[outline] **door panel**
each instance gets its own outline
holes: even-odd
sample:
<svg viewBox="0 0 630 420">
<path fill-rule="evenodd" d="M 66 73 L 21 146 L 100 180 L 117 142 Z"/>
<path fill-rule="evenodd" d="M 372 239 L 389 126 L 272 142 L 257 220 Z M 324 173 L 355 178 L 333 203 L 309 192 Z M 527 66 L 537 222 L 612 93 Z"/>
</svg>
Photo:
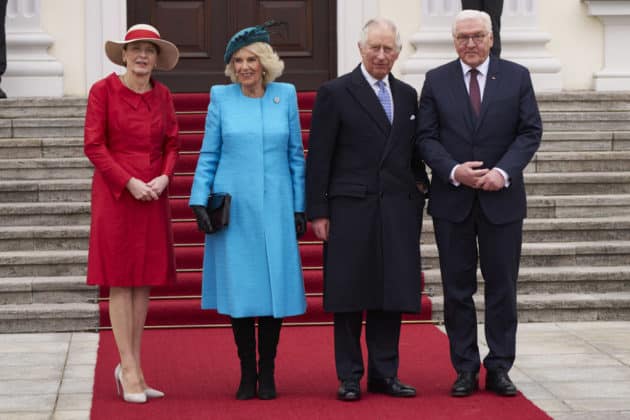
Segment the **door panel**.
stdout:
<svg viewBox="0 0 630 420">
<path fill-rule="evenodd" d="M 285 73 L 279 80 L 295 84 L 298 90 L 315 90 L 322 82 L 336 77 L 336 0 L 200 0 L 194 1 L 172 0 L 127 0 L 129 26 L 138 23 L 149 23 L 157 27 L 163 38 L 175 43 L 180 50 L 180 62 L 172 72 L 156 72 L 155 77 L 165 83 L 174 92 L 206 92 L 211 85 L 230 83 L 224 72 L 223 54 L 228 40 L 237 30 L 272 20 L 284 23 L 271 29 L 271 44 L 285 62 Z"/>
</svg>

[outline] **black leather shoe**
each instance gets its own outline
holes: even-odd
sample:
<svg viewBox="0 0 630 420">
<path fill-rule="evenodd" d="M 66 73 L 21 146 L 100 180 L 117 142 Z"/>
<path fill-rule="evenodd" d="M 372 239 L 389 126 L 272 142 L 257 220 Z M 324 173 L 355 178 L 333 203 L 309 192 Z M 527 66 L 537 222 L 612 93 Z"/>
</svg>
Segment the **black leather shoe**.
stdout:
<svg viewBox="0 0 630 420">
<path fill-rule="evenodd" d="M 0 99 L 6 99 L 7 97 L 5 92 L 0 88 Z"/>
<path fill-rule="evenodd" d="M 463 371 L 458 373 L 457 377 L 452 387 L 451 392 L 451 396 L 458 397 L 465 397 L 470 395 L 474 392 L 478 390 L 479 386 L 478 381 L 478 372 L 469 372 Z"/>
<path fill-rule="evenodd" d="M 361 392 L 359 382 L 355 380 L 343 380 L 340 384 L 337 394 L 338 399 L 344 401 L 358 401 L 361 397 Z"/>
<path fill-rule="evenodd" d="M 375 379 L 370 379 L 367 386 L 368 392 L 376 393 L 380 393 L 395 397 L 416 397 L 416 389 L 413 387 L 400 382 L 399 379 L 394 377 L 395 378 Z"/>
<path fill-rule="evenodd" d="M 506 371 L 502 370 L 488 370 L 486 378 L 486 390 L 495 392 L 497 394 L 503 396 L 515 396 L 517 393 L 517 389 L 509 377 Z"/>
</svg>

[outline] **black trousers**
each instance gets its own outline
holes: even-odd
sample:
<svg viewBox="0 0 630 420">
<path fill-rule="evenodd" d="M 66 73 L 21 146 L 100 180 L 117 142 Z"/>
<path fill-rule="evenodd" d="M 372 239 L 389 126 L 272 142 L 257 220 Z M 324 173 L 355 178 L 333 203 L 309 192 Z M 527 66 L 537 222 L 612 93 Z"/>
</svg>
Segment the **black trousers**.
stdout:
<svg viewBox="0 0 630 420">
<path fill-rule="evenodd" d="M 490 54 L 500 58 L 501 50 L 500 30 L 501 26 L 500 22 L 503 6 L 503 0 L 462 0 L 462 9 L 472 9 L 484 11 L 489 14 L 492 22 L 494 43 Z"/>
<path fill-rule="evenodd" d="M 473 295 L 477 290 L 477 279 L 476 275 L 478 258 L 484 280 L 485 314 L 485 336 L 490 351 L 484 360 L 484 366 L 488 369 L 510 369 L 514 361 L 517 324 L 516 292 L 522 241 L 522 220 L 508 224 L 496 225 L 489 222 L 477 202 L 473 207 L 471 214 L 461 223 L 455 223 L 442 219 L 434 219 L 434 230 L 440 258 L 440 267 L 443 285 L 445 325 L 449 339 L 451 360 L 455 370 L 475 372 L 480 369 L 480 357 L 477 342 L 477 320 Z"/>
<path fill-rule="evenodd" d="M 7 61 L 6 54 L 6 37 L 5 28 L 6 12 L 8 0 L 0 0 L 0 78 L 6 70 Z"/>
<path fill-rule="evenodd" d="M 396 377 L 399 364 L 399 351 L 398 353 L 401 319 L 401 312 L 391 312 L 368 310 L 366 316 L 366 341 L 368 352 L 368 379 L 380 379 Z M 339 380 L 360 380 L 364 373 L 364 367 L 360 341 L 361 337 L 363 312 L 335 312 L 334 317 L 335 360 L 337 373 Z"/>
</svg>

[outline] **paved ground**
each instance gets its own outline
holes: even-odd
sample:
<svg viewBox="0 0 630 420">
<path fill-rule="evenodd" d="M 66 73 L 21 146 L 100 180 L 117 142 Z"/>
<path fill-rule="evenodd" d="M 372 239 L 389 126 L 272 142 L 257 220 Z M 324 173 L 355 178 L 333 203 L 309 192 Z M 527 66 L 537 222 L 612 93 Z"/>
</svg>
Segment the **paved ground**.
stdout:
<svg viewBox="0 0 630 420">
<path fill-rule="evenodd" d="M 516 364 L 510 375 L 525 395 L 555 419 L 568 420 L 630 419 L 630 322 L 591 322 L 587 323 L 555 323 L 523 324 L 519 326 Z M 0 420 L 47 419 L 88 419 L 98 336 L 92 333 L 59 333 L 55 334 L 0 334 Z"/>
</svg>

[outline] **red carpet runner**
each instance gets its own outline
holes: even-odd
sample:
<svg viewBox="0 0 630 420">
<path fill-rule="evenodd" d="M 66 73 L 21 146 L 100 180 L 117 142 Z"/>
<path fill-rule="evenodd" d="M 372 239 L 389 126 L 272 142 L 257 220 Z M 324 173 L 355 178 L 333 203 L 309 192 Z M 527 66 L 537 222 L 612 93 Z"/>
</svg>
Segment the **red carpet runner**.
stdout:
<svg viewBox="0 0 630 420">
<path fill-rule="evenodd" d="M 201 274 L 204 236 L 197 229 L 193 214 L 187 205 L 197 159 L 202 140 L 209 98 L 207 92 L 198 94 L 175 94 L 174 98 L 179 123 L 182 148 L 174 179 L 169 188 L 175 243 L 175 249 L 178 277 L 176 285 L 163 288 L 153 288 L 147 321 L 147 326 L 198 326 L 230 323 L 227 318 L 212 311 L 200 310 Z M 322 244 L 314 237 L 309 224 L 309 231 L 300 241 L 300 248 L 308 307 L 306 315 L 285 320 L 289 322 L 308 323 L 331 322 L 333 317 L 323 311 L 322 298 Z M 298 99 L 304 149 L 307 150 L 312 108 L 316 92 L 299 92 Z M 407 320 L 431 320 L 431 303 L 427 296 L 422 296 L 422 314 L 404 315 Z M 101 290 L 100 318 L 101 326 L 110 327 L 108 312 L 107 289 Z"/>
<path fill-rule="evenodd" d="M 363 398 L 360 402 L 348 403 L 336 401 L 337 380 L 335 376 L 331 327 L 324 326 L 283 327 L 278 353 L 276 375 L 278 398 L 272 401 L 251 400 L 238 401 L 233 397 L 239 381 L 238 363 L 231 330 L 226 328 L 146 330 L 143 345 L 143 355 L 145 375 L 150 384 L 166 392 L 166 398 L 139 405 L 126 403 L 116 396 L 113 374 L 114 366 L 119 362 L 111 331 L 102 331 L 100 335 L 91 418 L 95 420 L 128 419 L 174 420 L 179 419 L 274 419 L 343 419 L 347 420 L 390 419 L 525 419 L 530 420 L 550 418 L 520 394 L 513 398 L 499 397 L 483 390 L 467 398 L 451 398 L 448 392 L 455 376 L 449 362 L 447 338 L 433 325 L 403 325 L 400 349 L 401 359 L 400 376 L 402 380 L 417 387 L 418 397 L 409 399 L 398 399 L 366 392 L 365 382 L 362 383 Z"/>
</svg>

